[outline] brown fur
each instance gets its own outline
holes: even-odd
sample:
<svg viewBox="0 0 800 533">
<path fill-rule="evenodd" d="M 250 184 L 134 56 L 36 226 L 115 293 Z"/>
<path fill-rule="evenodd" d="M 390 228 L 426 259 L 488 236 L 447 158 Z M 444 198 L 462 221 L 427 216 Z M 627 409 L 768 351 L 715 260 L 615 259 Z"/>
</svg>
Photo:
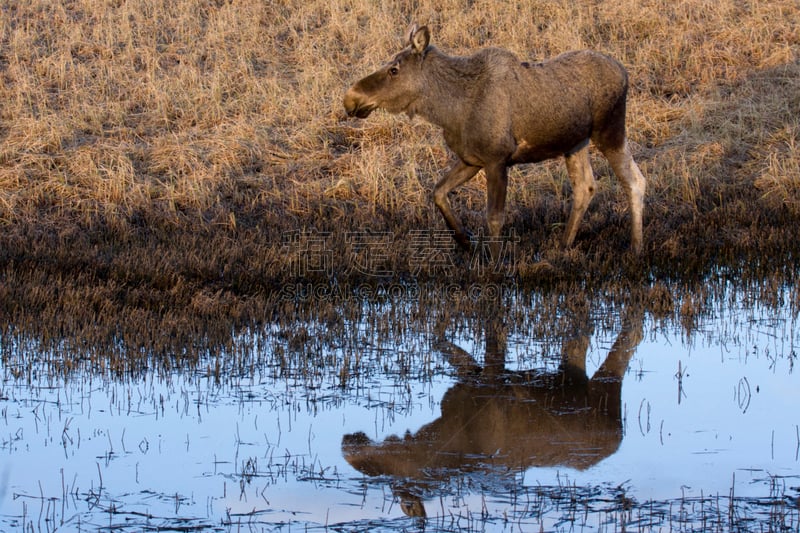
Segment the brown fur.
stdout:
<svg viewBox="0 0 800 533">
<path fill-rule="evenodd" d="M 442 128 L 445 141 L 458 158 L 454 166 L 434 187 L 434 200 L 457 241 L 467 249 L 470 245 L 470 235 L 453 213 L 447 194 L 484 170 L 487 182 L 487 214 L 489 234 L 496 243 L 503 225 L 508 166 L 565 156 L 574 196 L 573 204 L 564 239 L 565 246 L 572 245 L 580 221 L 595 191 L 595 180 L 589 161 L 588 146 L 590 139 L 607 158 L 626 189 L 631 209 L 631 248 L 638 253 L 642 246 L 642 217 L 645 180 L 631 156 L 626 138 L 625 119 L 628 84 L 625 68 L 611 57 L 592 51 L 568 52 L 546 62 L 534 64 L 522 62 L 511 52 L 496 48 L 487 48 L 467 57 L 448 56 L 429 44 L 430 34 L 427 27 L 413 27 L 409 30 L 407 46 L 379 70 L 355 83 L 345 94 L 344 106 L 349 115 L 364 118 L 378 108 L 394 113 L 404 112 L 411 117 L 417 115 Z"/>
<path fill-rule="evenodd" d="M 632 311 L 602 365 L 590 379 L 586 376 L 585 363 L 590 327 L 581 328 L 564 341 L 562 365 L 558 372 L 550 374 L 533 371 L 506 371 L 505 366 L 505 336 L 501 326 L 487 327 L 485 363 L 482 367 L 464 350 L 448 342 L 440 342 L 437 347 L 457 370 L 460 379 L 445 395 L 441 403 L 441 416 L 418 431 L 403 438 L 390 437 L 381 443 L 375 443 L 362 433 L 344 435 L 342 447 L 346 460 L 359 471 L 370 476 L 390 476 L 397 482 L 395 488 L 403 501 L 403 509 L 410 513 L 424 513 L 419 495 L 426 483 L 462 472 L 481 470 L 492 472 L 518 472 L 527 468 L 559 465 L 584 470 L 617 451 L 622 438 L 621 383 L 629 362 L 642 338 L 642 311 Z"/>
</svg>

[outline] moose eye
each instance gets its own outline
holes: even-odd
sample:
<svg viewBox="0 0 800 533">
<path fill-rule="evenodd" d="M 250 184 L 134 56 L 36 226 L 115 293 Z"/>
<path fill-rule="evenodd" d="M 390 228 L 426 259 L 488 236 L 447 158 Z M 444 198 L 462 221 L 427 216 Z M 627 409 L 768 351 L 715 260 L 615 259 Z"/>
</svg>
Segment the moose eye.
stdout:
<svg viewBox="0 0 800 533">
<path fill-rule="evenodd" d="M 396 66 L 392 66 L 389 70 L 390 75 L 395 76 L 399 73 L 399 68 Z"/>
</svg>

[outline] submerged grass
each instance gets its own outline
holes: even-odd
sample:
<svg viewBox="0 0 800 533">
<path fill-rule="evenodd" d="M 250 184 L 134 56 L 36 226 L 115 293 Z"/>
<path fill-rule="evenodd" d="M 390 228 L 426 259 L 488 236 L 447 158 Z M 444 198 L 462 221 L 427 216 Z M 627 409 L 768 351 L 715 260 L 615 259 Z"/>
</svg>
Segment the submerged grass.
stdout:
<svg viewBox="0 0 800 533">
<path fill-rule="evenodd" d="M 201 347 L 202 328 L 196 323 L 197 340 L 180 351 L 178 337 L 169 358 L 154 352 L 124 353 L 122 343 L 99 349 L 88 330 L 83 339 L 56 338 L 47 350 L 20 330 L 0 334 L 0 401 L 8 402 L 9 420 L 17 410 L 47 422 L 47 433 L 11 434 L 0 442 L 5 454 L 24 453 L 24 437 L 45 441 L 45 446 L 63 446 L 68 458 L 91 438 L 109 449 L 89 472 L 56 484 L 56 491 L 13 494 L 20 515 L 0 517 L 12 528 L 36 529 L 44 516 L 49 524 L 93 530 L 136 531 L 149 528 L 207 531 L 302 529 L 344 531 L 371 529 L 388 532 L 427 529 L 438 531 L 575 531 L 797 531 L 800 526 L 798 477 L 763 474 L 764 479 L 732 480 L 729 492 L 697 495 L 697 486 L 684 497 L 678 491 L 670 500 L 645 501 L 634 498 L 634 489 L 605 482 L 578 485 L 567 476 L 555 486 L 511 475 L 468 470 L 445 481 L 433 475 L 422 485 L 429 514 L 427 521 L 399 518 L 360 520 L 340 524 L 315 522 L 302 512 L 309 503 L 300 499 L 294 508 L 282 509 L 264 495 L 267 486 L 283 491 L 283 483 L 303 483 L 311 495 L 324 488 L 358 495 L 354 502 L 384 500 L 384 509 L 395 510 L 400 503 L 383 476 L 371 478 L 322 463 L 311 444 L 293 447 L 281 438 L 280 420 L 301 427 L 304 412 L 328 419 L 331 406 L 369 405 L 371 414 L 362 422 L 384 436 L 384 426 L 396 415 L 428 403 L 417 387 L 455 372 L 432 341 L 438 336 L 476 340 L 475 356 L 479 359 L 488 326 L 499 320 L 521 367 L 546 369 L 559 361 L 564 340 L 584 320 L 593 327 L 598 351 L 604 352 L 627 314 L 647 313 L 646 338 L 660 331 L 685 331 L 695 344 L 726 345 L 731 354 L 765 350 L 759 339 L 770 338 L 782 322 L 792 333 L 777 344 L 793 345 L 798 302 L 774 314 L 763 310 L 795 296 L 782 284 L 740 288 L 717 283 L 686 290 L 677 285 L 600 294 L 577 291 L 474 293 L 442 295 L 440 283 L 420 288 L 416 298 L 374 300 L 368 305 L 341 305 L 347 302 L 285 302 L 284 318 L 268 325 L 212 338 L 217 347 Z M 165 409 L 196 427 L 216 419 L 208 412 L 229 402 L 236 406 L 236 432 L 217 446 L 195 468 L 219 479 L 219 491 L 206 502 L 200 489 L 168 493 L 163 486 L 152 487 L 129 470 L 130 479 L 116 480 L 100 465 L 139 447 L 156 447 L 156 424 L 143 442 L 134 426 L 115 426 L 98 437 L 86 429 L 76 411 L 95 409 L 124 417 L 164 418 Z M 164 453 L 189 453 L 190 436 L 181 431 L 164 435 Z M 340 435 L 318 434 L 318 446 L 338 448 Z M 796 356 L 788 346 L 774 354 L 783 369 Z M 224 503 L 227 495 L 253 504 L 233 512 Z M 635 432 L 635 405 L 628 405 L 625 425 Z M 191 452 L 203 446 L 195 433 L 191 433 Z M 238 429 L 253 424 L 257 437 Z M 269 425 L 278 412 L 278 423 L 278 432 Z M 223 462 L 233 448 L 236 460 Z M 741 496 L 735 489 L 751 484 Z M 710 324 L 725 323 L 725 332 Z M 93 399 L 86 390 L 100 391 Z M 766 304 L 752 307 L 752 299 Z"/>
</svg>

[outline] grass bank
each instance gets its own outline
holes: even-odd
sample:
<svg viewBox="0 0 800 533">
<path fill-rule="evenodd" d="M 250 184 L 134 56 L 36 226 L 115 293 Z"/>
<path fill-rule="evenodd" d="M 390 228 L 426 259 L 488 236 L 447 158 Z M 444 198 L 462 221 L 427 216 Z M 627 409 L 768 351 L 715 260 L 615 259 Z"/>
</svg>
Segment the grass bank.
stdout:
<svg viewBox="0 0 800 533">
<path fill-rule="evenodd" d="M 213 329 L 281 314 L 281 288 L 293 281 L 434 280 L 465 283 L 492 273 L 452 246 L 429 193 L 450 160 L 438 130 L 420 121 L 377 113 L 365 121 L 344 119 L 340 100 L 347 86 L 396 52 L 409 21 L 430 24 L 436 46 L 459 55 L 487 45 L 507 47 L 527 59 L 546 58 L 570 49 L 592 47 L 617 56 L 630 71 L 629 129 L 635 157 L 648 180 L 645 220 L 645 253 L 640 260 L 627 256 L 628 224 L 624 195 L 602 158 L 593 159 L 601 187 L 582 225 L 574 250 L 562 251 L 557 246 L 569 206 L 569 187 L 560 161 L 515 168 L 511 174 L 506 234 L 512 244 L 501 274 L 525 285 L 663 282 L 724 271 L 766 277 L 795 272 L 799 246 L 796 233 L 800 216 L 800 6 L 793 0 L 766 2 L 715 1 L 529 2 L 368 2 L 361 0 L 263 2 L 259 0 L 38 0 L 0 3 L 0 315 L 5 324 L 52 319 L 92 335 L 117 336 L 130 324 L 154 336 L 192 339 Z M 484 182 L 480 176 L 455 196 L 455 208 L 475 232 L 484 226 Z"/>
</svg>

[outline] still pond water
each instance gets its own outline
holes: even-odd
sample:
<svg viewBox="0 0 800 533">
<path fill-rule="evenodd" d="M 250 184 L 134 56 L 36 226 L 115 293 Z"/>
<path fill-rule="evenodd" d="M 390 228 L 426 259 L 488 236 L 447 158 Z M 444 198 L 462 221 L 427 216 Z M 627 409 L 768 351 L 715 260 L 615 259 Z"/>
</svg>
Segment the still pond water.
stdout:
<svg viewBox="0 0 800 533">
<path fill-rule="evenodd" d="M 724 290 L 697 313 L 656 316 L 631 304 L 585 302 L 584 311 L 548 314 L 538 296 L 511 294 L 479 319 L 439 311 L 422 320 L 419 301 L 347 302 L 361 309 L 318 320 L 290 321 L 235 334 L 230 346 L 169 370 L 155 361 L 144 371 L 121 378 L 101 369 L 96 352 L 85 356 L 8 334 L 3 338 L 0 390 L 0 531 L 176 530 L 181 531 L 360 531 L 668 531 L 737 530 L 797 531 L 800 481 L 800 373 L 795 367 L 800 334 L 791 286 L 778 293 L 777 304 L 764 305 L 748 291 Z M 67 373 L 58 370 L 68 358 L 75 369 Z"/>
</svg>

